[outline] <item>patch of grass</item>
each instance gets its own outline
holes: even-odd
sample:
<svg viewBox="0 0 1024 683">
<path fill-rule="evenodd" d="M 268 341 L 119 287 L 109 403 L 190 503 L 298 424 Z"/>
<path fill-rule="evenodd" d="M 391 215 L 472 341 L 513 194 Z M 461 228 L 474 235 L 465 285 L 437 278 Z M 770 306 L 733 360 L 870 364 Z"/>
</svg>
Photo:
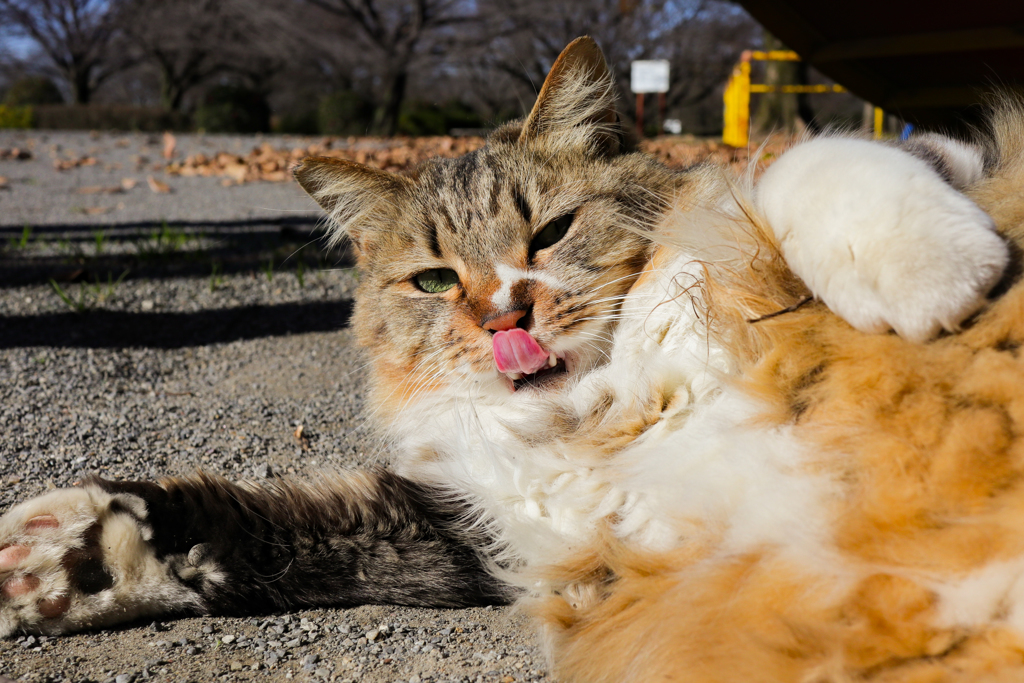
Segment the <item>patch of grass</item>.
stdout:
<svg viewBox="0 0 1024 683">
<path fill-rule="evenodd" d="M 274 271 L 273 260 L 271 257 L 265 265 L 261 268 L 267 278 L 268 282 L 272 282 Z"/>
<path fill-rule="evenodd" d="M 299 258 L 295 274 L 300 288 L 304 288 L 305 284 L 305 266 L 303 260 Z"/>
<path fill-rule="evenodd" d="M 77 298 L 71 295 L 70 288 L 66 291 L 61 285 L 51 278 L 49 282 L 53 290 L 69 309 L 77 313 L 82 313 L 103 303 L 113 295 L 117 287 L 124 279 L 128 275 L 129 271 L 125 269 L 115 281 L 109 272 L 106 284 L 97 278 L 91 283 L 79 283 Z"/>
<path fill-rule="evenodd" d="M 221 274 L 222 270 L 221 264 L 218 262 L 212 262 L 212 269 L 209 284 L 210 292 L 212 293 L 222 286 L 224 281 Z"/>
<path fill-rule="evenodd" d="M 49 281 L 51 286 L 60 299 L 72 310 L 77 313 L 81 313 L 86 310 L 85 295 L 85 291 L 84 287 L 79 287 L 79 298 L 77 301 L 71 297 L 71 295 L 62 288 L 52 277 Z"/>
<path fill-rule="evenodd" d="M 95 251 L 96 255 L 102 254 L 106 241 L 106 236 L 104 231 L 100 229 L 97 229 L 92 231 L 95 247 Z"/>
<path fill-rule="evenodd" d="M 23 249 L 27 247 L 31 238 L 33 230 L 32 226 L 25 224 L 23 228 L 21 236 L 18 238 L 10 238 L 9 243 L 12 248 Z"/>
<path fill-rule="evenodd" d="M 138 255 L 145 259 L 159 258 L 183 251 L 193 237 L 180 228 L 172 228 L 164 219 L 159 229 L 153 231 L 147 239 L 140 240 L 137 246 Z"/>
</svg>

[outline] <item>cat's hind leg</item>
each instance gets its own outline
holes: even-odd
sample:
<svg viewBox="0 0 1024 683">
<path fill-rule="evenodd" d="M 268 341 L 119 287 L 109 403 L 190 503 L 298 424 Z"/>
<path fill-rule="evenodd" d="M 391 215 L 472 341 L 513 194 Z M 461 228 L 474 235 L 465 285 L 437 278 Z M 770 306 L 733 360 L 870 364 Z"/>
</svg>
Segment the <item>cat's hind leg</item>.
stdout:
<svg viewBox="0 0 1024 683">
<path fill-rule="evenodd" d="M 77 488 L 55 491 L 11 508 L 0 520 L 0 637 L 19 631 L 54 634 L 101 627 L 154 614 L 201 611 L 203 603 L 199 593 L 175 575 L 173 557 L 159 557 L 151 542 L 153 530 L 146 524 L 147 506 L 137 495 L 109 493 L 93 482 Z"/>
<path fill-rule="evenodd" d="M 0 519 L 0 637 L 19 631 L 55 634 L 100 627 L 155 615 L 191 613 L 250 614 L 313 606 L 385 603 L 417 606 L 454 607 L 508 602 L 514 592 L 491 574 L 483 550 L 492 539 L 473 525 L 466 504 L 383 469 L 325 475 L 315 483 L 276 481 L 257 486 L 204 475 L 153 482 L 120 482 L 92 479 L 79 488 L 56 491 L 16 506 Z"/>
</svg>

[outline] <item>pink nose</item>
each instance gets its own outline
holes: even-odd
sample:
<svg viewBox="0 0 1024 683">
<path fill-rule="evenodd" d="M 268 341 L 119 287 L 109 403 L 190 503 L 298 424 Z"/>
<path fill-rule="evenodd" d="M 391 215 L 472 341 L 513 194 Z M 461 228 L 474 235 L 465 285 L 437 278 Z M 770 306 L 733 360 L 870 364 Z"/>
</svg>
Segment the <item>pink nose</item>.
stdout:
<svg viewBox="0 0 1024 683">
<path fill-rule="evenodd" d="M 514 310 L 486 320 L 482 324 L 483 329 L 493 332 L 503 331 L 516 328 L 519 321 L 527 314 L 527 310 Z"/>
</svg>

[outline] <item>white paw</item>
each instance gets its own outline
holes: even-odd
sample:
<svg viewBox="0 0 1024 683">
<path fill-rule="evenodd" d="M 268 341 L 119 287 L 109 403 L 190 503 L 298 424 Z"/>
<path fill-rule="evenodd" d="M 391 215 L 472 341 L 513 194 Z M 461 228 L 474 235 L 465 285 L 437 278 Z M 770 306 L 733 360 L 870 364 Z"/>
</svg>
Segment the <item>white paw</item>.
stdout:
<svg viewBox="0 0 1024 683">
<path fill-rule="evenodd" d="M 11 508 L 0 520 L 0 638 L 19 631 L 51 635 L 114 624 L 147 615 L 166 612 L 170 603 L 182 608 L 195 604 L 194 595 L 170 577 L 165 563 L 159 561 L 147 542 L 148 529 L 138 521 L 145 518 L 145 503 L 134 495 L 111 495 L 92 485 L 79 488 L 55 491 Z"/>
<path fill-rule="evenodd" d="M 784 155 L 767 170 L 757 189 L 758 206 L 776 233 L 789 266 L 828 307 L 862 332 L 883 332 L 891 328 L 908 340 L 925 341 L 944 329 L 952 331 L 984 304 L 984 297 L 1001 277 L 1009 258 L 1007 245 L 996 233 L 991 219 L 977 205 L 945 183 L 927 163 L 898 149 L 854 139 L 822 138 L 799 146 Z"/>
</svg>

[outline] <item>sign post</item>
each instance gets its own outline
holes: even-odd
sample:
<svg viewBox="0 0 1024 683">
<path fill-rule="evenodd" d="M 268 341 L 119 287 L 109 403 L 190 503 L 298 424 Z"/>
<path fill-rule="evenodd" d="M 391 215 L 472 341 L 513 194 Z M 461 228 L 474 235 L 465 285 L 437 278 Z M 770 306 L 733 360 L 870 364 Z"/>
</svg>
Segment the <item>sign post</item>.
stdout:
<svg viewBox="0 0 1024 683">
<path fill-rule="evenodd" d="M 659 93 L 659 103 L 658 128 L 660 133 L 664 114 L 664 94 L 669 90 L 669 62 L 665 60 L 636 60 L 631 63 L 631 89 L 637 96 L 637 108 L 636 115 L 638 137 L 643 138 L 644 110 L 644 95 L 648 93 Z"/>
</svg>

